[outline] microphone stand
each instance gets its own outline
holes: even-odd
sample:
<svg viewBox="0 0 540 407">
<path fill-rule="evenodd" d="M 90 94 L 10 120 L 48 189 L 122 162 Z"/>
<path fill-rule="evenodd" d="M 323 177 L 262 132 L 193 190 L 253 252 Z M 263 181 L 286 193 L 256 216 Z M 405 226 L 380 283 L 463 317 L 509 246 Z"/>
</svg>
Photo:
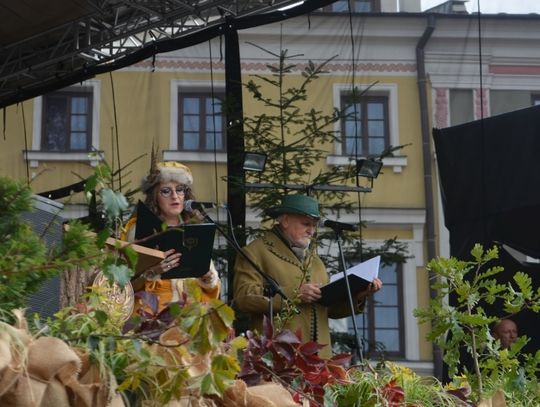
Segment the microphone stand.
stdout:
<svg viewBox="0 0 540 407">
<path fill-rule="evenodd" d="M 356 344 L 356 349 L 360 364 L 363 362 L 363 356 L 362 345 L 359 337 L 358 332 L 355 315 L 355 308 L 349 283 L 346 264 L 341 242 L 342 232 L 340 228 L 336 227 L 332 229 L 336 236 L 341 261 L 343 276 L 345 280 L 347 291 L 353 326 L 354 333 Z"/>
<path fill-rule="evenodd" d="M 285 302 L 289 299 L 284 293 L 278 283 L 271 277 L 267 273 L 263 272 L 260 268 L 236 242 L 207 214 L 203 207 L 198 209 L 206 221 L 214 224 L 216 228 L 227 241 L 235 250 L 239 254 L 250 264 L 263 279 L 265 282 L 263 291 L 264 295 L 268 300 L 268 315 L 271 321 L 273 321 L 273 297 L 278 293 Z"/>
</svg>

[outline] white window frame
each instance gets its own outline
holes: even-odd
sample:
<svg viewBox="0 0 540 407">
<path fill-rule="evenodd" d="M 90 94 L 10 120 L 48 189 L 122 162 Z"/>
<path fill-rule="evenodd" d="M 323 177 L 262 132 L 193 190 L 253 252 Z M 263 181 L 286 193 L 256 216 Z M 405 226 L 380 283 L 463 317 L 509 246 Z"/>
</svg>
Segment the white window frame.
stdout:
<svg viewBox="0 0 540 407">
<path fill-rule="evenodd" d="M 211 151 L 207 152 L 188 152 L 178 151 L 178 96 L 180 92 L 190 93 L 197 92 L 207 92 L 211 91 L 211 87 L 208 81 L 196 81 L 172 80 L 170 84 L 170 104 L 171 108 L 170 117 L 170 129 L 169 150 L 163 151 L 163 159 L 167 161 L 194 162 L 210 162 L 227 163 L 227 156 L 225 152 L 219 152 L 215 154 Z M 214 81 L 212 85 L 215 93 L 225 93 L 225 81 Z"/>
<path fill-rule="evenodd" d="M 34 168 L 38 167 L 40 161 L 65 161 L 88 162 L 95 167 L 102 159 L 102 152 L 99 151 L 100 129 L 100 112 L 101 90 L 101 81 L 97 80 L 88 80 L 82 83 L 67 87 L 71 89 L 79 87 L 84 88 L 92 88 L 93 99 L 92 112 L 92 137 L 91 146 L 96 150 L 89 152 L 57 152 L 41 151 L 42 126 L 43 114 L 43 97 L 41 96 L 34 98 L 33 103 L 33 121 L 32 144 L 32 150 L 23 152 L 24 158 L 30 161 L 30 167 Z"/>
<path fill-rule="evenodd" d="M 426 213 L 421 209 L 399 209 L 365 208 L 362 212 L 363 221 L 369 223 L 371 228 L 379 227 L 383 229 L 389 227 L 412 229 L 413 234 L 412 239 L 399 239 L 400 243 L 404 243 L 408 252 L 412 257 L 402 264 L 403 277 L 402 281 L 405 348 L 405 359 L 409 362 L 420 361 L 420 338 L 418 328 L 418 322 L 412 312 L 418 307 L 417 282 L 417 268 L 424 267 L 424 258 L 423 237 Z M 330 320 L 331 328 L 338 331 L 347 331 L 347 318 L 339 320 Z M 358 213 L 348 213 L 341 216 L 338 220 L 348 223 L 358 222 Z M 370 247 L 381 247 L 385 241 L 366 239 L 365 244 Z"/>
<path fill-rule="evenodd" d="M 399 122 L 398 99 L 398 85 L 391 83 L 378 83 L 374 86 L 371 84 L 359 84 L 355 86 L 359 89 L 365 89 L 370 88 L 367 94 L 378 96 L 384 96 L 388 97 L 388 119 L 389 139 L 392 146 L 399 146 Z M 327 156 L 327 165 L 349 165 L 355 158 L 342 156 L 342 145 L 341 138 L 338 139 L 334 144 L 334 154 Z M 407 156 L 397 156 L 393 157 L 388 157 L 383 159 L 383 167 L 392 167 L 394 173 L 401 173 L 403 168 L 407 165 Z M 333 85 L 333 103 L 336 108 L 341 110 L 341 96 L 345 93 L 351 93 L 352 89 L 351 84 L 344 84 L 338 83 Z M 334 125 L 335 134 L 341 135 L 341 121 L 337 121 Z"/>
</svg>

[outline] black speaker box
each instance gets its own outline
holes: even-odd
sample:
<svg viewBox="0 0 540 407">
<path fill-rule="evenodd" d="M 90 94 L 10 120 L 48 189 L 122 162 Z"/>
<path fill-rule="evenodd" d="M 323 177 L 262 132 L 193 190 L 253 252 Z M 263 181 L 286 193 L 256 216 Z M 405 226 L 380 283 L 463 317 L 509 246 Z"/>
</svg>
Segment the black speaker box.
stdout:
<svg viewBox="0 0 540 407">
<path fill-rule="evenodd" d="M 57 248 L 61 245 L 64 219 L 58 215 L 63 208 L 63 204 L 57 202 L 38 195 L 33 195 L 33 210 L 22 214 L 22 219 L 30 223 L 35 233 L 39 235 L 44 242 L 48 250 Z M 56 276 L 44 282 L 37 292 L 35 292 L 27 297 L 27 308 L 26 315 L 30 316 L 34 313 L 39 313 L 42 319 L 51 316 L 59 310 L 60 306 L 60 277 Z"/>
</svg>

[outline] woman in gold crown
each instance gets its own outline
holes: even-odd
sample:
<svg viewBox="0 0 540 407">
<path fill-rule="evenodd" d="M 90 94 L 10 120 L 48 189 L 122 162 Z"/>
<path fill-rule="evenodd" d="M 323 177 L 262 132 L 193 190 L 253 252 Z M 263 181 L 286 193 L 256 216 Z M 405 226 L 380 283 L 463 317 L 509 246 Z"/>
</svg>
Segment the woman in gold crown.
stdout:
<svg viewBox="0 0 540 407">
<path fill-rule="evenodd" d="M 169 227 L 179 226 L 184 223 L 200 223 L 200 218 L 195 214 L 184 211 L 184 203 L 188 200 L 194 198 L 191 188 L 193 181 L 191 170 L 186 166 L 177 162 L 172 161 L 158 163 L 153 165 L 149 175 L 144 178 L 141 185 L 141 190 L 145 195 L 145 204 L 151 210 Z M 145 291 L 156 295 L 159 302 L 159 310 L 163 309 L 170 302 L 178 301 L 181 297 L 186 279 L 170 279 L 164 280 L 160 279 L 160 274 L 178 266 L 181 261 L 181 253 L 176 253 L 173 249 L 165 252 L 165 258 L 158 264 L 144 271 L 142 275 L 131 281 L 135 291 Z M 203 290 L 203 300 L 219 297 L 220 284 L 217 272 L 211 261 L 209 271 L 200 278 L 194 279 Z M 136 217 L 132 217 L 127 223 L 122 236 L 123 240 L 131 241 L 135 240 Z"/>
</svg>

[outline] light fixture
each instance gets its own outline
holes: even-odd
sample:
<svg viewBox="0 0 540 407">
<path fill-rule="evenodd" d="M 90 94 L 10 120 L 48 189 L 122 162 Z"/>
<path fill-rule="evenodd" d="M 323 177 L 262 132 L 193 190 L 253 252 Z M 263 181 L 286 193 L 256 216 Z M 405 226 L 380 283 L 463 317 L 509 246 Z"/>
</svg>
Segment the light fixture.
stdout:
<svg viewBox="0 0 540 407">
<path fill-rule="evenodd" d="M 358 187 L 360 186 L 360 182 L 359 178 L 364 177 L 369 179 L 372 189 L 373 187 L 373 179 L 377 177 L 383 165 L 382 160 L 378 160 L 371 158 L 362 158 L 356 160 L 356 182 Z"/>
<path fill-rule="evenodd" d="M 267 157 L 265 153 L 250 152 L 246 152 L 244 156 L 243 169 L 247 171 L 262 172 L 264 171 L 266 161 Z"/>
<path fill-rule="evenodd" d="M 377 160 L 370 158 L 363 158 L 356 161 L 356 170 L 358 176 L 364 177 L 372 179 L 376 178 L 379 174 L 383 164 L 382 160 Z"/>
</svg>

